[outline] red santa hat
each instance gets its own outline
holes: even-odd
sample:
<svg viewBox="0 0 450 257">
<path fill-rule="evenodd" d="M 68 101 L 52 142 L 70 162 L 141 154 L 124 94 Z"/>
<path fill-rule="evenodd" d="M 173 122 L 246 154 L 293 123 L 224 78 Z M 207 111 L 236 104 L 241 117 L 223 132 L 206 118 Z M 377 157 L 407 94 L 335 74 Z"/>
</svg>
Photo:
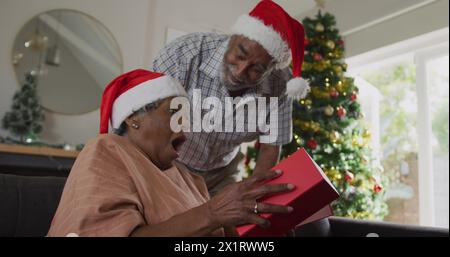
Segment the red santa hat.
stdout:
<svg viewBox="0 0 450 257">
<path fill-rule="evenodd" d="M 134 112 L 148 104 L 172 96 L 188 96 L 180 83 L 175 79 L 161 73 L 153 72 L 141 69 L 137 69 L 124 74 L 115 79 L 107 85 L 103 93 L 100 109 L 100 133 L 108 133 L 110 121 L 113 129 L 118 129 L 124 120 Z"/>
<path fill-rule="evenodd" d="M 298 21 L 289 16 L 279 5 L 269 0 L 263 0 L 257 4 L 255 8 L 247 15 L 241 15 L 231 29 L 233 33 L 242 35 L 259 43 L 276 61 L 276 69 L 282 69 L 288 67 L 292 60 L 292 68 L 293 78 L 287 84 L 287 94 L 297 99 L 304 98 L 310 89 L 307 81 L 301 78 L 301 70 L 304 57 L 304 28 Z"/>
</svg>

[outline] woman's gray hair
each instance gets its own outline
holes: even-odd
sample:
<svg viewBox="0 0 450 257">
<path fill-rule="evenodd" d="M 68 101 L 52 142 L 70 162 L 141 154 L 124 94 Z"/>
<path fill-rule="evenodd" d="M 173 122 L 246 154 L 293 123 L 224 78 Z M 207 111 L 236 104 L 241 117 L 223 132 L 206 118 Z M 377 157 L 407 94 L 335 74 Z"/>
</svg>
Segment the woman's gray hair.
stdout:
<svg viewBox="0 0 450 257">
<path fill-rule="evenodd" d="M 148 104 L 133 112 L 129 117 L 138 114 L 143 114 L 148 113 L 153 110 L 157 108 L 162 101 L 164 99 L 161 99 L 154 102 Z M 127 132 L 127 125 L 125 121 L 119 126 L 119 128 L 118 129 L 114 129 L 113 132 L 115 134 L 121 136 L 125 135 Z"/>
</svg>

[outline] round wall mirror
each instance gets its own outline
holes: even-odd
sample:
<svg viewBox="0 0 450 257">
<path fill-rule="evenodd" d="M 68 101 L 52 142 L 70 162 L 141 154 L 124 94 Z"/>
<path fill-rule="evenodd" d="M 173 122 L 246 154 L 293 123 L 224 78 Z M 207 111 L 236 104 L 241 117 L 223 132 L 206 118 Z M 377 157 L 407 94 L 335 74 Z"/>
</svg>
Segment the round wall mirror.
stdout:
<svg viewBox="0 0 450 257">
<path fill-rule="evenodd" d="M 97 20 L 90 16 L 77 11 L 62 9 L 42 13 L 34 17 L 24 25 L 15 38 L 12 54 L 12 61 L 19 86 L 21 86 L 26 73 L 31 73 L 36 76 L 37 86 L 37 93 L 42 107 L 50 111 L 65 114 L 81 114 L 93 111 L 99 108 L 103 89 L 110 81 L 122 73 L 123 67 L 122 57 L 118 44 L 108 29 Z"/>
</svg>

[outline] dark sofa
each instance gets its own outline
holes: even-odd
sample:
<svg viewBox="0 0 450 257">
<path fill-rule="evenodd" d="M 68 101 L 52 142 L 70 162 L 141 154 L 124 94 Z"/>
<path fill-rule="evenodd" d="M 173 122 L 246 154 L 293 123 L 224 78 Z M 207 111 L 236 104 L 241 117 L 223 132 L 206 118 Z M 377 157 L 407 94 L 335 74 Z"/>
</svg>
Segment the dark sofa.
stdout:
<svg viewBox="0 0 450 257">
<path fill-rule="evenodd" d="M 34 237 L 40 237 L 45 236 L 48 230 L 53 216 L 56 210 L 66 179 L 63 177 L 38 177 L 0 174 L 0 236 L 19 237 L 29 236 Z M 377 222 L 356 220 L 344 218 L 333 217 L 302 226 L 296 230 L 296 236 L 309 237 L 341 237 L 350 236 L 354 237 L 377 236 L 383 237 L 392 236 L 396 237 L 413 236 L 441 236 L 448 237 L 449 233 L 448 229 L 435 228 L 393 224 L 384 222 Z"/>
<path fill-rule="evenodd" d="M 65 177 L 40 177 L 24 176 L 4 174 L 0 174 L 0 236 L 13 236 L 17 237 L 30 236 L 45 236 L 50 226 L 51 221 L 58 205 L 64 186 L 66 179 Z"/>
</svg>

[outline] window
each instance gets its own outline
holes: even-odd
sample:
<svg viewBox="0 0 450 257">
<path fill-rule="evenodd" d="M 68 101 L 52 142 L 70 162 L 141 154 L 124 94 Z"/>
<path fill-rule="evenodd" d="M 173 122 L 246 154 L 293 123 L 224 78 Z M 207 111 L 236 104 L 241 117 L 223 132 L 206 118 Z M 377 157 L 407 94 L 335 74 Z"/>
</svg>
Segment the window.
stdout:
<svg viewBox="0 0 450 257">
<path fill-rule="evenodd" d="M 435 213 L 434 214 L 435 225 L 448 228 L 449 226 L 449 207 L 448 203 L 449 199 L 449 56 L 447 55 L 432 59 L 427 62 L 426 69 L 428 81 L 428 92 L 430 109 L 432 140 L 431 142 L 432 146 L 433 182 L 434 186 L 433 189 Z"/>
<path fill-rule="evenodd" d="M 356 82 L 359 87 L 363 111 L 373 130 L 373 134 L 377 135 L 374 149 L 378 150 L 380 161 L 390 182 L 386 195 L 390 211 L 386 220 L 406 224 L 416 224 L 449 228 L 449 154 L 448 150 L 449 130 L 449 74 L 448 29 L 446 29 L 391 46 L 360 56 L 349 59 L 350 75 L 356 77 Z"/>
</svg>

